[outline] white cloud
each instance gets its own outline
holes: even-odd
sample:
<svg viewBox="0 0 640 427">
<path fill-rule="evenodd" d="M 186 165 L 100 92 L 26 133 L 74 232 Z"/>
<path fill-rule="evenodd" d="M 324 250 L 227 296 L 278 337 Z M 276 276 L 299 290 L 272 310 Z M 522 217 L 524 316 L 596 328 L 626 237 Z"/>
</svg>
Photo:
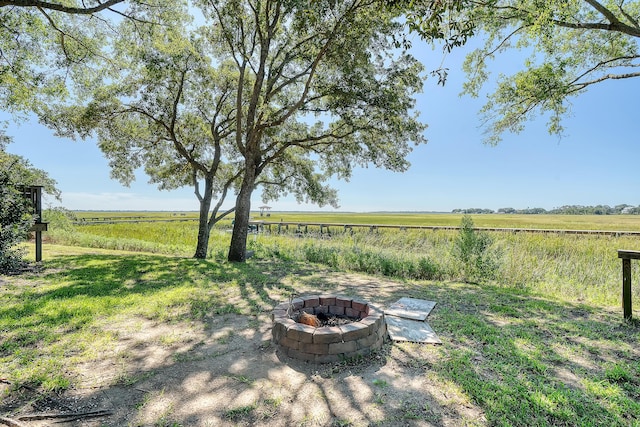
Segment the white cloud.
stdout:
<svg viewBox="0 0 640 427">
<path fill-rule="evenodd" d="M 199 204 L 195 196 L 182 198 L 183 194 L 171 194 L 171 192 L 158 192 L 152 195 L 130 192 L 99 192 L 95 193 L 79 192 L 62 192 L 62 203 L 52 198 L 45 198 L 44 203 L 45 207 L 62 206 L 70 210 L 131 211 L 141 210 L 156 211 L 195 211 L 199 210 Z M 278 201 L 269 202 L 268 205 L 272 207 L 272 211 L 336 211 L 332 207 L 326 206 L 322 208 L 312 204 L 299 204 L 292 198 L 284 198 Z M 257 211 L 259 206 L 264 204 L 257 193 L 252 202 L 252 210 Z M 224 204 L 222 211 L 232 207 L 235 200 L 231 198 Z"/>
<path fill-rule="evenodd" d="M 195 196 L 191 198 L 177 197 L 166 194 L 159 193 L 157 198 L 137 193 L 117 192 L 103 192 L 97 193 L 75 192 L 66 192 L 62 194 L 62 203 L 55 201 L 49 201 L 51 206 L 57 206 L 61 205 L 70 210 L 142 210 L 159 211 L 163 210 L 172 211 L 191 211 L 198 210 L 198 202 Z"/>
</svg>

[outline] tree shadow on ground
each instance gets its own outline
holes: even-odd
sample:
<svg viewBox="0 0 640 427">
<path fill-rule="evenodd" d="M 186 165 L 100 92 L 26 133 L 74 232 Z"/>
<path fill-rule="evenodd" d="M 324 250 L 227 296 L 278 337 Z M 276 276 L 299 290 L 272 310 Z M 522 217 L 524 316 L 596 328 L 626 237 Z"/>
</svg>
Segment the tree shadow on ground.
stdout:
<svg viewBox="0 0 640 427">
<path fill-rule="evenodd" d="M 559 302 L 495 286 L 451 283 L 407 282 L 333 271 L 321 266 L 286 262 L 253 260 L 240 265 L 190 259 L 140 255 L 129 256 L 91 255 L 59 257 L 28 282 L 9 282 L 6 292 L 14 296 L 0 308 L 0 319 L 11 319 L 13 330 L 0 343 L 0 359 L 4 365 L 23 371 L 33 360 L 6 362 L 13 354 L 56 351 L 55 340 L 85 347 L 65 349 L 74 359 L 60 362 L 64 375 L 71 377 L 73 386 L 62 392 L 48 392 L 34 383 L 23 382 L 9 372 L 0 403 L 0 414 L 14 416 L 28 412 L 104 409 L 112 412 L 108 417 L 69 422 L 60 425 L 95 426 L 149 425 L 164 426 L 262 425 L 266 426 L 467 425 L 630 425 L 637 421 L 640 379 L 639 327 L 619 321 L 619 313 L 598 310 L 593 307 Z M 270 309 L 290 296 L 322 293 L 356 296 L 382 308 L 404 296 L 433 300 L 438 302 L 428 321 L 444 343 L 440 346 L 388 342 L 372 355 L 332 364 L 317 365 L 287 358 L 270 342 Z M 81 338 L 69 339 L 77 332 L 94 334 L 96 347 L 92 356 Z M 98 338 L 103 335 L 111 338 L 104 344 Z"/>
</svg>

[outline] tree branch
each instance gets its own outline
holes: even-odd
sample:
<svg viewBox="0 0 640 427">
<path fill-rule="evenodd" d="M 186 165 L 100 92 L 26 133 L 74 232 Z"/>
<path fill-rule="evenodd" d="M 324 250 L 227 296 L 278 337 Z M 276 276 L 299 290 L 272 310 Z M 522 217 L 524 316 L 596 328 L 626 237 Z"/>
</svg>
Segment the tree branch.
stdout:
<svg viewBox="0 0 640 427">
<path fill-rule="evenodd" d="M 551 21 L 556 25 L 561 27 L 575 29 L 579 29 L 602 30 L 609 31 L 618 32 L 629 35 L 635 37 L 640 37 L 640 29 L 632 27 L 617 20 L 615 23 L 603 24 L 605 23 L 572 23 L 556 20 Z"/>
<path fill-rule="evenodd" d="M 640 28 L 640 25 L 637 20 L 626 11 L 623 6 L 624 0 L 622 0 L 618 6 L 620 13 L 629 20 L 634 27 L 639 28 Z"/>
<path fill-rule="evenodd" d="M 596 79 L 578 84 L 572 85 L 573 89 L 570 90 L 566 93 L 573 93 L 581 90 L 591 85 L 604 81 L 612 79 L 612 80 L 621 79 L 640 77 L 640 71 L 635 73 L 613 74 L 608 74 L 600 77 Z"/>
<path fill-rule="evenodd" d="M 585 71 L 574 79 L 573 81 L 569 82 L 569 86 L 576 86 L 580 85 L 578 81 L 587 75 L 593 72 L 597 69 L 606 66 L 611 63 L 614 62 L 626 60 L 632 60 L 640 58 L 640 55 L 632 55 L 634 56 L 629 56 L 613 58 L 606 61 L 599 62 L 599 63 L 589 69 Z M 624 66 L 630 66 L 629 64 Z M 597 81 L 603 81 L 602 79 Z M 590 83 L 584 86 L 588 86 Z"/>
<path fill-rule="evenodd" d="M 93 7 L 72 7 L 46 1 L 32 0 L 0 0 L 0 8 L 7 6 L 26 7 L 34 7 L 51 10 L 58 11 L 65 13 L 72 14 L 88 15 L 100 12 L 124 1 L 125 0 L 108 0 Z"/>
<path fill-rule="evenodd" d="M 271 181 L 263 179 L 260 180 L 256 182 L 256 186 L 276 186 L 283 187 L 294 178 L 295 178 L 295 174 L 291 173 L 283 177 L 278 181 Z"/>
<path fill-rule="evenodd" d="M 193 170 L 192 177 L 192 183 L 194 187 L 194 193 L 196 196 L 199 202 L 202 203 L 203 199 L 200 190 L 199 182 L 197 178 L 197 169 L 194 167 L 192 167 L 192 172 Z"/>
<path fill-rule="evenodd" d="M 344 24 L 344 21 L 348 15 L 355 12 L 359 7 L 357 2 L 352 5 L 350 9 L 346 11 L 336 23 L 327 37 L 326 41 L 309 66 L 306 68 L 308 76 L 298 100 L 285 111 L 280 118 L 272 121 L 271 125 L 276 126 L 283 123 L 304 105 L 307 96 L 314 78 L 319 63 L 323 59 L 335 37 L 338 32 Z"/>
<path fill-rule="evenodd" d="M 217 216 L 217 213 L 226 198 L 229 189 L 235 180 L 236 181 L 242 173 L 238 172 L 226 181 L 223 187 L 223 191 L 211 213 L 210 218 L 208 222 L 208 226 L 209 230 L 219 221 L 230 214 L 235 211 L 235 206 L 222 213 L 221 215 Z"/>
<path fill-rule="evenodd" d="M 66 41 L 67 34 L 57 26 L 53 19 L 49 16 L 43 8 L 37 7 L 38 11 L 45 17 L 53 29 L 59 34 L 60 40 L 60 44 L 64 55 L 67 60 L 72 61 L 72 59 L 67 50 Z M 85 47 L 83 43 L 75 37 L 69 36 L 81 45 Z M 76 62 L 81 62 L 80 60 Z"/>
<path fill-rule="evenodd" d="M 278 14 L 272 18 L 274 22 L 267 22 L 267 31 L 266 38 L 263 32 L 259 11 L 252 5 L 250 5 L 254 14 L 254 20 L 256 28 L 252 37 L 258 37 L 258 41 L 260 46 L 258 69 L 254 71 L 255 78 L 246 116 L 247 120 L 245 131 L 245 141 L 247 145 L 258 143 L 260 130 L 254 127 L 260 98 L 263 93 L 263 87 L 266 74 L 266 66 L 269 55 L 272 39 L 274 27 L 277 23 Z M 268 6 L 265 6 L 265 15 L 268 11 Z M 266 19 L 267 21 L 271 18 L 267 15 Z"/>
<path fill-rule="evenodd" d="M 236 127 L 235 136 L 236 134 L 235 143 L 239 152 L 244 155 L 246 150 L 242 140 L 242 124 L 243 114 L 242 110 L 243 90 L 246 73 L 247 59 L 246 54 L 237 54 L 236 48 L 234 43 L 230 36 L 230 31 L 225 24 L 222 13 L 214 1 L 209 1 L 210 4 L 214 12 L 217 17 L 217 21 L 221 28 L 221 33 L 231 52 L 231 56 L 236 64 L 239 74 L 238 82 L 236 92 L 236 108 L 235 121 Z M 243 37 L 244 39 L 244 31 L 242 31 Z"/>
<path fill-rule="evenodd" d="M 601 14 L 611 23 L 619 23 L 621 24 L 617 17 L 608 9 L 597 1 L 595 0 L 584 0 L 585 2 L 589 4 L 596 10 Z"/>
<path fill-rule="evenodd" d="M 281 156 L 287 149 L 293 146 L 303 147 L 310 150 L 316 147 L 327 145 L 331 145 L 334 141 L 346 138 L 347 137 L 356 133 L 357 129 L 351 129 L 343 134 L 327 133 L 322 135 L 312 136 L 287 141 L 286 143 L 282 143 L 280 147 L 269 156 L 265 158 L 260 166 L 261 171 L 265 166 Z M 275 149 L 278 143 L 272 143 L 267 149 L 263 150 L 262 154 L 265 154 L 270 151 Z"/>
<path fill-rule="evenodd" d="M 175 131 L 176 122 L 178 117 L 178 108 L 181 99 L 188 70 L 186 68 L 181 71 L 179 84 L 178 86 L 176 95 L 173 102 L 173 109 L 171 115 L 170 123 L 166 127 L 171 137 L 171 139 L 176 150 L 186 160 L 191 164 L 206 173 L 208 172 L 205 166 L 195 160 L 191 154 L 187 151 L 185 146 L 179 141 Z"/>
</svg>

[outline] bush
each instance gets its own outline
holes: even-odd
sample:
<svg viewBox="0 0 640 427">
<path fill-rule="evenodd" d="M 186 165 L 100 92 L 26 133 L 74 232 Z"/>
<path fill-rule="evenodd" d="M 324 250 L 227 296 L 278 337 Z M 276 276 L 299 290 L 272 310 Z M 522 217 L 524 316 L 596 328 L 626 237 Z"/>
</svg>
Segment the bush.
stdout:
<svg viewBox="0 0 640 427">
<path fill-rule="evenodd" d="M 23 190 L 24 186 L 37 185 L 41 186 L 49 194 L 59 198 L 59 192 L 55 187 L 55 181 L 49 177 L 46 172 L 35 168 L 25 159 L 20 156 L 5 152 L 5 148 L 8 138 L 0 132 L 0 273 L 10 273 L 22 269 L 26 264 L 23 258 L 25 251 L 15 246 L 28 238 L 30 229 L 34 221 L 31 212 L 33 208 L 30 200 L 24 197 Z"/>
<path fill-rule="evenodd" d="M 486 233 L 475 230 L 472 218 L 466 214 L 461 221 L 460 230 L 453 246 L 453 256 L 459 260 L 463 277 L 466 280 L 477 280 L 490 279 L 494 278 L 498 267 L 498 255 L 496 250 L 492 250 L 493 239 Z"/>
<path fill-rule="evenodd" d="M 25 254 L 24 250 L 15 246 L 26 239 L 30 228 L 33 223 L 33 219 L 29 212 L 29 207 L 28 200 L 22 196 L 22 192 L 11 183 L 8 174 L 4 171 L 0 171 L 0 272 L 5 274 L 14 272 L 24 267 L 26 263 L 23 258 Z"/>
<path fill-rule="evenodd" d="M 71 232 L 75 231 L 74 227 L 73 222 L 77 220 L 76 215 L 71 211 L 65 208 L 61 207 L 56 207 L 44 210 L 43 215 L 43 221 L 49 223 L 49 227 L 54 231 L 61 230 Z"/>
</svg>

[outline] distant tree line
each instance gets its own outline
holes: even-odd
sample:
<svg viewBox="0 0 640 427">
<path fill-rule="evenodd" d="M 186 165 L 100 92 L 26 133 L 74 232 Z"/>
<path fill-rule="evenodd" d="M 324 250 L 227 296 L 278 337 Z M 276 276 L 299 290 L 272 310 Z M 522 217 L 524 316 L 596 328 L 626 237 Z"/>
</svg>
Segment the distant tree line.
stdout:
<svg viewBox="0 0 640 427">
<path fill-rule="evenodd" d="M 587 206 L 577 205 L 567 205 L 552 209 L 547 211 L 543 208 L 529 208 L 523 209 L 505 208 L 501 208 L 496 211 L 489 209 L 476 208 L 462 209 L 454 209 L 451 213 L 468 214 L 555 214 L 576 215 L 608 215 L 631 214 L 640 214 L 640 205 L 635 207 L 627 204 L 621 204 L 613 207 L 606 205 Z"/>
</svg>

